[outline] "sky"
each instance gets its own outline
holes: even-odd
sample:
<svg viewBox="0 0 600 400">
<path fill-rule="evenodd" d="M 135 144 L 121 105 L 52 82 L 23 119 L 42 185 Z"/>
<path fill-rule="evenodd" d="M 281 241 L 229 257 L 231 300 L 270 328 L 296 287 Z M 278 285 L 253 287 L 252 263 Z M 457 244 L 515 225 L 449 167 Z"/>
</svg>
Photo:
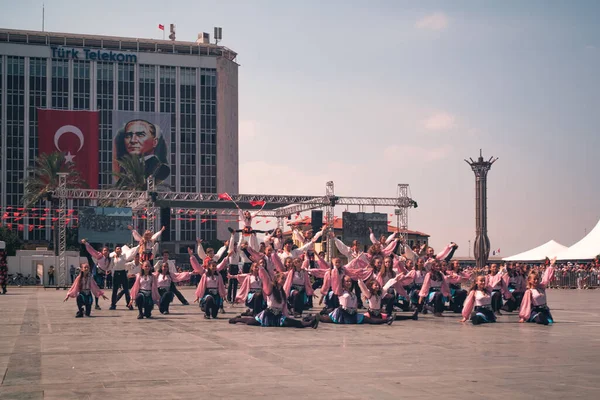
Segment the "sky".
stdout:
<svg viewBox="0 0 600 400">
<path fill-rule="evenodd" d="M 583 237 L 600 219 L 600 178 L 597 160 L 600 148 L 600 24 L 600 1 L 382 1 L 306 0 L 299 2 L 270 0 L 174 1 L 105 0 L 101 1 L 45 0 L 45 30 L 49 31 L 162 39 L 157 24 L 176 24 L 177 40 L 195 41 L 198 32 L 213 32 L 213 26 L 223 27 L 223 45 L 237 51 L 239 65 L 240 193 L 324 195 L 326 182 L 333 180 L 337 196 L 396 196 L 398 183 L 407 183 L 419 207 L 409 211 L 409 228 L 431 234 L 430 244 L 437 249 L 454 240 L 460 246 L 456 254 L 466 256 L 475 236 L 475 177 L 464 159 L 476 158 L 482 148 L 484 158 L 498 157 L 488 176 L 488 233 L 492 249 L 507 257 L 554 239 L 568 247 Z M 0 28 L 41 30 L 42 0 L 0 0 Z M 336 216 L 346 210 L 337 206 Z"/>
</svg>

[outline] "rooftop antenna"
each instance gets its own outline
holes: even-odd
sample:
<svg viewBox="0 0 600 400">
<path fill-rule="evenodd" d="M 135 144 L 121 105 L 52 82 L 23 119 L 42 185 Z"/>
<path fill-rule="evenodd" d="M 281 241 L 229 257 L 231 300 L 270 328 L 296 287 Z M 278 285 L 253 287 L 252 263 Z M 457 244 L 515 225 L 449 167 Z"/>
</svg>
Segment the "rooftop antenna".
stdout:
<svg viewBox="0 0 600 400">
<path fill-rule="evenodd" d="M 44 32 L 45 28 L 45 5 L 43 2 L 42 17 L 42 32 Z"/>
<path fill-rule="evenodd" d="M 214 32 L 215 44 L 217 45 L 219 41 L 223 40 L 222 39 L 222 28 L 220 27 L 214 27 Z"/>
</svg>

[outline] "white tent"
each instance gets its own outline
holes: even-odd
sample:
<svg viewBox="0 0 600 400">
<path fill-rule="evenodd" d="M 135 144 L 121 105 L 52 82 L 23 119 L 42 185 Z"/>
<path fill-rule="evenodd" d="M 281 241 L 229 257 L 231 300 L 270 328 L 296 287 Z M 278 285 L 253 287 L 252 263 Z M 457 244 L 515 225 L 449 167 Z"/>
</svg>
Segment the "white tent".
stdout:
<svg viewBox="0 0 600 400">
<path fill-rule="evenodd" d="M 597 224 L 586 236 L 563 252 L 558 255 L 558 260 L 585 260 L 594 259 L 600 252 L 600 220 Z"/>
<path fill-rule="evenodd" d="M 6 247 L 6 243 L 4 241 L 0 241 L 0 249 L 5 249 Z"/>
<path fill-rule="evenodd" d="M 547 257 L 551 259 L 557 255 L 565 251 L 568 248 L 553 240 L 548 241 L 548 242 L 530 250 L 514 255 L 509 257 L 503 258 L 503 261 L 543 261 Z"/>
</svg>

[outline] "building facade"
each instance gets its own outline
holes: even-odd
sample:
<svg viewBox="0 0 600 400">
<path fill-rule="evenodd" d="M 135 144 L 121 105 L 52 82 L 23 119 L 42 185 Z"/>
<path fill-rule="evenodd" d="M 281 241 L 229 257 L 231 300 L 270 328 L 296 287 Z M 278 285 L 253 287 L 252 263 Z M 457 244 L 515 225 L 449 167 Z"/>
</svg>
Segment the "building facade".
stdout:
<svg viewBox="0 0 600 400">
<path fill-rule="evenodd" d="M 27 31 L 0 29 L 0 207 L 5 213 L 8 208 L 22 207 L 23 182 L 28 167 L 33 167 L 38 151 L 37 108 L 99 111 L 99 188 L 106 189 L 113 184 L 111 163 L 112 157 L 113 111 L 139 111 L 171 114 L 170 151 L 170 164 L 175 167 L 167 183 L 174 192 L 238 193 L 238 66 L 235 52 L 221 46 L 203 43 Z M 176 243 L 192 242 L 198 237 L 208 240 L 226 236 L 226 226 L 218 227 L 216 221 L 184 220 L 171 219 L 172 241 Z M 49 241 L 51 236 L 50 221 L 28 215 L 21 221 L 20 232 L 23 239 L 31 241 Z M 85 200 L 69 200 L 69 209 L 91 204 Z M 45 201 L 35 206 L 41 209 L 50 207 Z"/>
</svg>

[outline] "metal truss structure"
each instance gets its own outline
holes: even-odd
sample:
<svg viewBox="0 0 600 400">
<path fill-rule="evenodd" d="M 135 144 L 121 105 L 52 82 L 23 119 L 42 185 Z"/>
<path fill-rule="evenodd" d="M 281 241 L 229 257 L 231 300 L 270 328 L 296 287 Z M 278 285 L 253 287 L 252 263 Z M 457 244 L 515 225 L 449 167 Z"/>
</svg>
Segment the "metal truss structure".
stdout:
<svg viewBox="0 0 600 400">
<path fill-rule="evenodd" d="M 335 206 L 354 206 L 395 207 L 396 213 L 399 217 L 400 235 L 404 236 L 402 230 L 406 230 L 408 225 L 408 209 L 416 206 L 416 202 L 408 195 L 409 191 L 407 183 L 398 185 L 398 196 L 390 198 L 372 197 L 339 197 L 335 195 L 333 180 L 327 183 L 325 196 L 249 194 L 228 194 L 232 201 L 224 200 L 217 194 L 178 192 L 156 192 L 153 179 L 148 179 L 148 191 L 133 191 L 109 189 L 104 190 L 67 188 L 66 176 L 61 176 L 58 187 L 55 193 L 59 199 L 59 262 L 58 285 L 66 286 L 66 241 L 65 212 L 67 199 L 79 199 L 115 201 L 121 201 L 134 210 L 145 210 L 147 217 L 147 229 L 154 231 L 159 207 L 177 208 L 188 211 L 216 212 L 216 210 L 237 210 L 234 201 L 241 209 L 256 209 L 249 202 L 264 201 L 265 205 L 261 214 L 266 217 L 276 217 L 280 228 L 283 224 L 283 219 L 295 214 L 319 208 L 325 209 L 325 222 L 329 230 L 333 231 L 334 212 Z M 328 250 L 333 247 L 333 240 L 328 234 L 327 239 Z M 332 253 L 328 251 L 328 257 Z"/>
</svg>

